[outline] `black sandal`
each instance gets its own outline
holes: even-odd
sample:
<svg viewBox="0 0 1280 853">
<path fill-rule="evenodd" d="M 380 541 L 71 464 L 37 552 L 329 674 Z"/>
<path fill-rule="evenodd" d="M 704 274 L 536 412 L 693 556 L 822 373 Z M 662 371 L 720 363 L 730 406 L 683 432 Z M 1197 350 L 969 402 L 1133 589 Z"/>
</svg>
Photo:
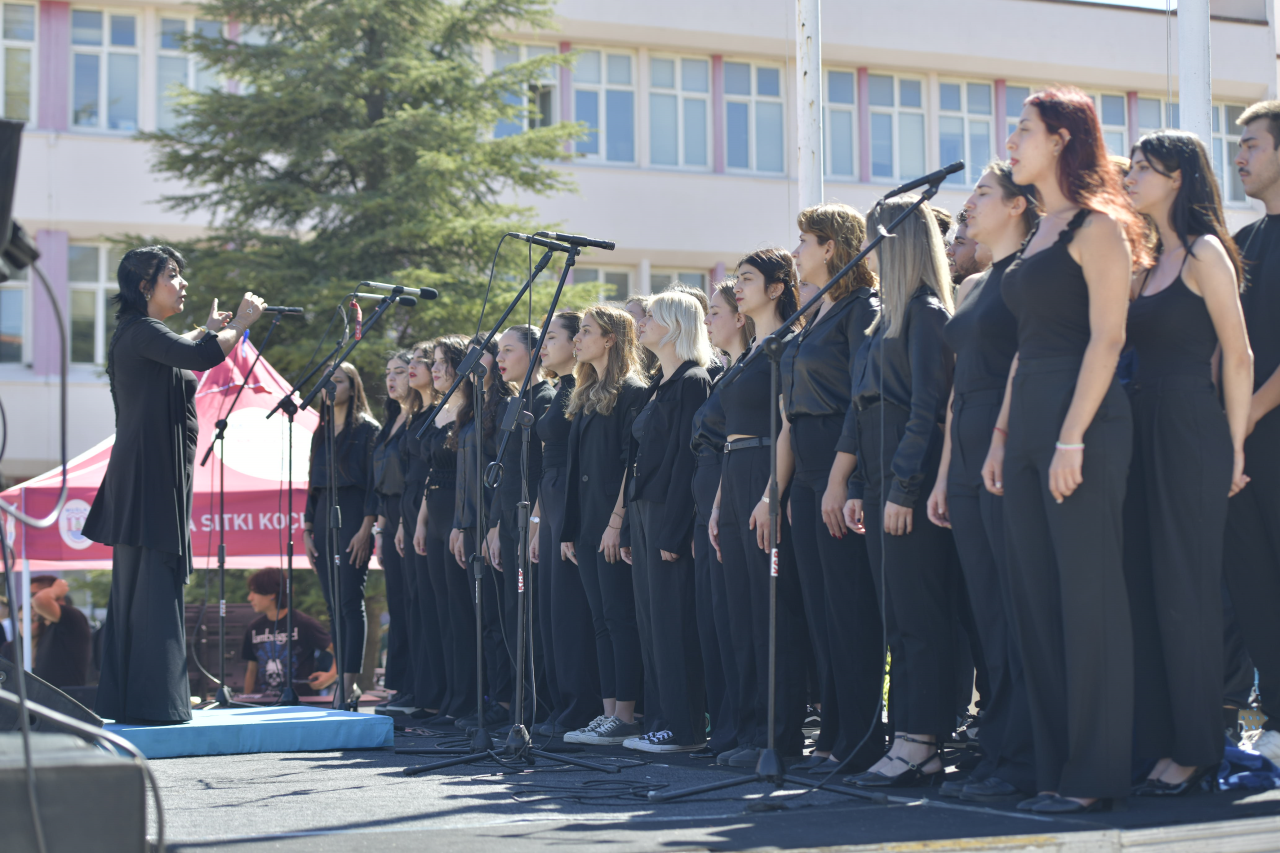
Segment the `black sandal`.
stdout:
<svg viewBox="0 0 1280 853">
<path fill-rule="evenodd" d="M 938 777 L 942 775 L 944 768 L 927 773 L 922 768 L 935 758 L 941 758 L 936 742 L 922 741 L 907 735 L 898 735 L 898 739 L 914 743 L 934 746 L 934 751 L 921 762 L 913 763 L 899 756 L 892 756 L 893 760 L 899 761 L 907 765 L 907 769 L 896 776 L 890 776 L 879 771 L 869 771 L 846 778 L 846 781 L 859 787 L 918 787 L 921 780 L 927 779 L 927 785 L 931 787 Z"/>
</svg>

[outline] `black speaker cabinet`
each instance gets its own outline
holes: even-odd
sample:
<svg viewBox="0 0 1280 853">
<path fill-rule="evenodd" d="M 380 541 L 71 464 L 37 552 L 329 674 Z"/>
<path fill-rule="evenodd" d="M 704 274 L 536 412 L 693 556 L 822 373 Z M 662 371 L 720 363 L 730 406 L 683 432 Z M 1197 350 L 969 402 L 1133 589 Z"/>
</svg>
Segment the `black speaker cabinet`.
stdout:
<svg viewBox="0 0 1280 853">
<path fill-rule="evenodd" d="M 31 701 L 95 727 L 102 727 L 103 721 L 89 709 L 62 691 L 28 672 L 25 677 L 27 698 Z M 18 695 L 15 666 L 9 661 L 0 656 L 0 688 Z M 0 733 L 19 730 L 19 719 L 16 708 L 0 704 Z M 57 726 L 32 715 L 31 728 L 36 731 L 61 731 Z"/>
<path fill-rule="evenodd" d="M 142 853 L 146 848 L 146 795 L 144 773 L 134 761 L 109 754 L 72 735 L 33 732 L 31 744 L 40 817 L 48 853 Z M 21 733 L 2 733 L 0 741 L 0 847 L 14 853 L 37 850 L 28 795 Z"/>
</svg>

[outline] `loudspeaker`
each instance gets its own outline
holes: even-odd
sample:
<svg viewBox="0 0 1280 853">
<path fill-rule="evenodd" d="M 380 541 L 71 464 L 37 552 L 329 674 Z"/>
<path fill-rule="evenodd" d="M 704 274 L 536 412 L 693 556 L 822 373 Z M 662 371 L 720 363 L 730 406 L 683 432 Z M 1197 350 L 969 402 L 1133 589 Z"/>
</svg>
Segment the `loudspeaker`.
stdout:
<svg viewBox="0 0 1280 853">
<path fill-rule="evenodd" d="M 137 853 L 146 849 L 146 796 L 144 775 L 140 764 L 93 747 L 77 737 L 64 734 L 32 733 L 31 742 L 39 814 L 48 853 L 125 853 Z M 0 734 L 0 823 L 5 851 L 36 851 L 37 847 L 29 801 L 21 733 Z"/>
<path fill-rule="evenodd" d="M 38 703 L 89 725 L 100 728 L 104 721 L 86 707 L 69 696 L 31 673 L 27 671 L 25 678 L 28 700 Z M 0 688 L 17 695 L 16 668 L 12 662 L 0 657 Z M 0 703 L 0 732 L 18 731 L 20 724 L 17 709 Z M 31 730 L 52 732 L 61 731 L 58 727 L 37 717 L 31 716 Z"/>
</svg>

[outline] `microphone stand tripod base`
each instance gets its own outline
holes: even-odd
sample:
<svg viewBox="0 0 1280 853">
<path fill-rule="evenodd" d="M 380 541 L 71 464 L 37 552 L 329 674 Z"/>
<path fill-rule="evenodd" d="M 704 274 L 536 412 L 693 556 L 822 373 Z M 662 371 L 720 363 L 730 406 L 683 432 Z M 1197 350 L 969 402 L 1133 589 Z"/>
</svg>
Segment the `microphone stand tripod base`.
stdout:
<svg viewBox="0 0 1280 853">
<path fill-rule="evenodd" d="M 218 689 L 215 694 L 214 705 L 219 708 L 228 708 L 232 707 L 233 703 L 230 687 L 223 683 Z"/>
<path fill-rule="evenodd" d="M 277 704 L 281 706 L 295 706 L 300 704 L 300 700 L 297 693 L 294 690 L 292 686 L 286 686 Z"/>
</svg>

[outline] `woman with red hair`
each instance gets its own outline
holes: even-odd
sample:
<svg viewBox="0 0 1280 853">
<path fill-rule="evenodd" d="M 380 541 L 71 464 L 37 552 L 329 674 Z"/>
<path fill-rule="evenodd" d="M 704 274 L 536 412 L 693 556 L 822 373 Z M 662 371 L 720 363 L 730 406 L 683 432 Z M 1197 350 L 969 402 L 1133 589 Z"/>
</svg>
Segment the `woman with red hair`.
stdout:
<svg viewBox="0 0 1280 853">
<path fill-rule="evenodd" d="M 1130 406 L 1114 374 L 1125 336 L 1130 277 L 1135 264 L 1148 264 L 1142 224 L 1124 194 L 1116 170 L 1110 165 L 1092 99 L 1076 88 L 1050 88 L 1028 97 L 1008 145 L 1014 182 L 1037 187 L 1045 214 L 1005 274 L 1001 291 L 1018 324 L 1018 349 L 982 476 L 991 492 L 1005 495 L 1006 544 L 1035 744 L 1038 794 L 1018 807 L 1049 814 L 1102 810 L 1129 793 L 1133 695 L 1132 637 L 1122 559 L 1122 509 L 1132 445 Z"/>
</svg>

